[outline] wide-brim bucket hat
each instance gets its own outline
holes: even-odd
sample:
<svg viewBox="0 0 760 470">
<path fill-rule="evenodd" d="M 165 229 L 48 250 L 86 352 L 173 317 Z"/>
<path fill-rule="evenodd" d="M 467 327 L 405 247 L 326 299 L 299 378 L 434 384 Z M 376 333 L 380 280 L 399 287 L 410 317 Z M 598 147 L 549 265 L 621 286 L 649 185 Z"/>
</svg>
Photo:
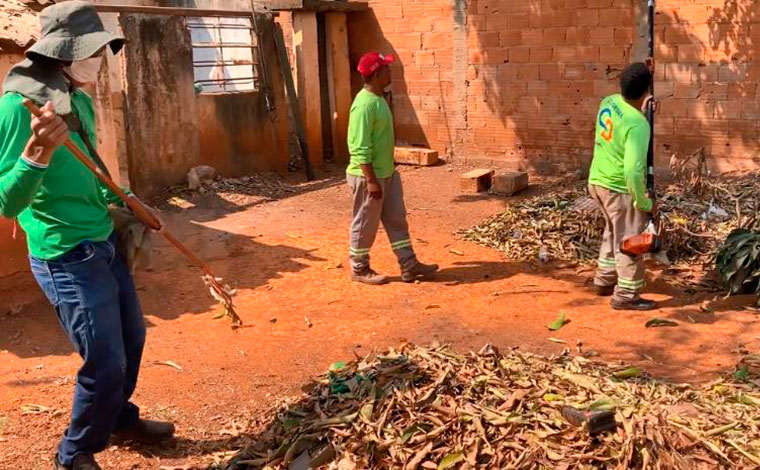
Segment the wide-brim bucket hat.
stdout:
<svg viewBox="0 0 760 470">
<path fill-rule="evenodd" d="M 91 57 L 107 44 L 116 55 L 124 45 L 124 38 L 106 31 L 100 18 L 94 6 L 89 2 L 78 0 L 71 0 L 46 7 L 39 15 L 41 30 L 41 38 L 26 51 L 27 57 L 33 58 L 34 54 L 63 61 L 79 61 Z"/>
</svg>

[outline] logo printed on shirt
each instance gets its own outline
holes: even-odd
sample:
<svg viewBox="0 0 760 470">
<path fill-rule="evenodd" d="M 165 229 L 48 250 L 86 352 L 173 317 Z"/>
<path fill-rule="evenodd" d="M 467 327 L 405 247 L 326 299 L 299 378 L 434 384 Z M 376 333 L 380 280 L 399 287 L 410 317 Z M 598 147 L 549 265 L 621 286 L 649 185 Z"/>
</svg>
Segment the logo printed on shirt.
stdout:
<svg viewBox="0 0 760 470">
<path fill-rule="evenodd" d="M 613 138 L 614 129 L 614 125 L 612 119 L 612 112 L 610 108 L 605 108 L 601 110 L 599 117 L 599 124 L 602 129 L 601 136 L 606 142 L 611 142 Z"/>
</svg>

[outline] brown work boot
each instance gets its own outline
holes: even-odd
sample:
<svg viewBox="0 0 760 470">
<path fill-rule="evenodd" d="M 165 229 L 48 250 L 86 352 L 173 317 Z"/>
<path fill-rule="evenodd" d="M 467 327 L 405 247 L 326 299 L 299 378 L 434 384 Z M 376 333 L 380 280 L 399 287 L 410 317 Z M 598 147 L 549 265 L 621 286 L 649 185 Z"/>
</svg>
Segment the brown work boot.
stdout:
<svg viewBox="0 0 760 470">
<path fill-rule="evenodd" d="M 56 454 L 54 461 L 54 470 L 102 470 L 95 460 L 93 454 L 77 454 L 74 458 L 72 464 L 68 466 L 60 463 Z"/>
<path fill-rule="evenodd" d="M 115 441 L 120 442 L 132 441 L 148 445 L 156 444 L 169 439 L 174 435 L 175 429 L 173 423 L 140 419 L 135 425 L 122 431 L 115 431 L 113 434 Z"/>
<path fill-rule="evenodd" d="M 614 294 L 615 286 L 602 286 L 594 284 L 593 286 L 593 290 L 595 294 L 595 295 L 599 296 L 604 297 L 612 296 Z"/>
<path fill-rule="evenodd" d="M 417 278 L 422 277 L 428 276 L 437 272 L 440 267 L 436 264 L 425 264 L 417 261 L 415 265 L 408 269 L 402 271 L 401 279 L 404 282 L 410 283 L 415 281 Z"/>
<path fill-rule="evenodd" d="M 380 285 L 387 284 L 389 281 L 387 277 L 383 275 L 379 274 L 370 268 L 367 268 L 362 271 L 358 272 L 352 272 L 351 279 L 354 281 L 370 285 Z"/>
<path fill-rule="evenodd" d="M 614 310 L 643 311 L 647 311 L 654 310 L 657 305 L 655 301 L 650 300 L 638 297 L 640 298 L 628 300 L 620 300 L 614 299 L 611 301 L 611 305 Z"/>
</svg>

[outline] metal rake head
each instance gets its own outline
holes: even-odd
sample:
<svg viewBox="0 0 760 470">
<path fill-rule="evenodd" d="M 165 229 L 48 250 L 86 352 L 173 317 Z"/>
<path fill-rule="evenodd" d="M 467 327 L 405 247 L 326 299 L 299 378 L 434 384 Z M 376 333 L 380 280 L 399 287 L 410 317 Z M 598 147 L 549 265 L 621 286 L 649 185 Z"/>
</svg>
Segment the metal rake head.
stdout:
<svg viewBox="0 0 760 470">
<path fill-rule="evenodd" d="M 234 308 L 232 297 L 235 295 L 236 291 L 226 284 L 222 284 L 222 278 L 219 278 L 204 274 L 203 279 L 211 294 L 224 308 L 224 314 L 218 317 L 225 316 L 230 317 L 233 329 L 243 326 L 243 323 L 241 319 L 237 314 Z"/>
</svg>

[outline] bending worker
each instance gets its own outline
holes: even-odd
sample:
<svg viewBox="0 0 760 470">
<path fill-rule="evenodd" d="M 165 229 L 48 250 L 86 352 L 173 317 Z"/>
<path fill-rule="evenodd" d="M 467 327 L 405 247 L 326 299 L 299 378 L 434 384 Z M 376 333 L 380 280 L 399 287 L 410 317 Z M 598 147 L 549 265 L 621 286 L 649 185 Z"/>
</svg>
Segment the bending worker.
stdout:
<svg viewBox="0 0 760 470">
<path fill-rule="evenodd" d="M 620 245 L 624 238 L 639 234 L 647 223 L 649 216 L 656 208 L 645 187 L 648 146 L 651 136 L 650 124 L 642 112 L 645 102 L 650 98 L 649 91 L 653 77 L 650 68 L 644 63 L 634 63 L 625 69 L 620 78 L 621 93 L 609 96 L 602 100 L 596 122 L 595 145 L 589 180 L 589 192 L 601 208 L 606 222 L 594 284 L 596 293 L 603 296 L 612 296 L 611 305 L 615 310 L 650 310 L 655 308 L 655 302 L 641 297 L 640 292 L 645 286 L 645 267 L 642 259 L 629 257 L 620 251 Z"/>
</svg>

